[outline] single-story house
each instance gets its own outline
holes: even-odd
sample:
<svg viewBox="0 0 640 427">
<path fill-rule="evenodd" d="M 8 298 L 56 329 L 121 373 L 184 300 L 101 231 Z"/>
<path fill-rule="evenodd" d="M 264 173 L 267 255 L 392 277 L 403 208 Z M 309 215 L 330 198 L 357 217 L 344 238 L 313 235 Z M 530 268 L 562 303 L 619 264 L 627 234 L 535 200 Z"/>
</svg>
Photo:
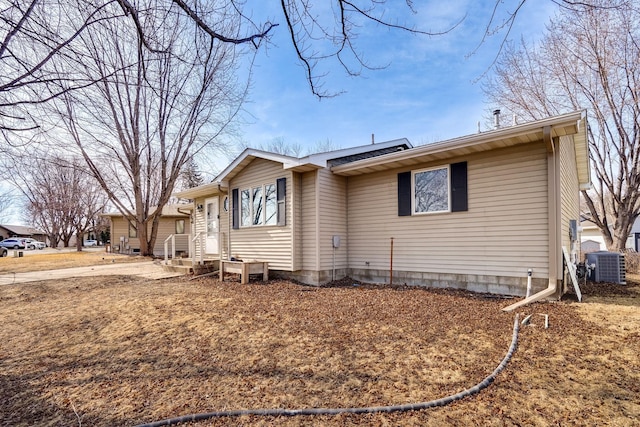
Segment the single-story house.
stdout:
<svg viewBox="0 0 640 427">
<path fill-rule="evenodd" d="M 165 240 L 171 236 L 176 236 L 176 251 L 179 253 L 188 253 L 189 243 L 189 237 L 191 233 L 191 211 L 193 208 L 191 204 L 172 204 L 167 205 L 163 208 L 159 222 L 158 231 L 153 250 L 154 255 L 159 256 L 164 256 L 164 246 Z M 140 242 L 136 228 L 119 212 L 101 214 L 110 219 L 111 250 L 118 253 L 135 254 L 140 252 Z M 151 228 L 151 224 L 149 224 L 149 232 Z"/>
<path fill-rule="evenodd" d="M 9 225 L 0 225 L 0 240 L 3 240 L 7 238 L 14 237 L 32 238 L 43 242 L 48 243 L 48 241 L 46 233 L 42 231 L 29 226 Z"/>
<path fill-rule="evenodd" d="M 482 292 L 517 295 L 526 294 L 528 269 L 532 270 L 532 287 L 539 297 L 557 296 L 563 289 L 563 248 L 577 260 L 580 238 L 576 234 L 579 217 L 579 190 L 591 186 L 585 112 L 577 112 L 416 147 L 401 139 L 296 158 L 247 148 L 210 183 L 174 194 L 180 198 L 194 200 L 194 232 L 207 237 L 195 247 L 196 254 L 202 251 L 210 258 L 268 261 L 270 276 L 288 277 L 309 284 L 321 284 L 344 277 L 370 282 L 462 288 Z"/>
</svg>

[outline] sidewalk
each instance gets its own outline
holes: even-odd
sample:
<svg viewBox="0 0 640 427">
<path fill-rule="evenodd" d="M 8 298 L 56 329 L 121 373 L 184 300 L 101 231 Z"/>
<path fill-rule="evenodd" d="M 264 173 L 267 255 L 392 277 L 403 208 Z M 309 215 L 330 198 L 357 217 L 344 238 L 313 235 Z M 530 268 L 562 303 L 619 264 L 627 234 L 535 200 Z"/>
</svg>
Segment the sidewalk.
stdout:
<svg viewBox="0 0 640 427">
<path fill-rule="evenodd" d="M 66 279 L 74 277 L 86 277 L 116 275 L 131 275 L 154 280 L 182 276 L 182 273 L 170 272 L 163 271 L 161 265 L 150 261 L 135 263 L 110 264 L 52 270 L 18 273 L 0 274 L 0 286 L 46 280 L 53 280 Z"/>
</svg>

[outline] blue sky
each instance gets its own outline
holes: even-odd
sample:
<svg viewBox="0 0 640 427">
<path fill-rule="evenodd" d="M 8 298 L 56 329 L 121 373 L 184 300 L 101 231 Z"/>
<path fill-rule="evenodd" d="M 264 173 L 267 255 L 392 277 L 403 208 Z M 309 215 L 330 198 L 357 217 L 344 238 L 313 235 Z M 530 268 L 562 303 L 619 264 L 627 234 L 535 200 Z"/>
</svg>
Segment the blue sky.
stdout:
<svg viewBox="0 0 640 427">
<path fill-rule="evenodd" d="M 438 30 L 445 28 L 466 16 L 463 22 L 448 34 L 434 37 L 416 36 L 369 25 L 363 28 L 357 45 L 374 66 L 389 64 L 385 69 L 373 71 L 364 70 L 362 77 L 347 77 L 340 68 L 330 63 L 322 64 L 330 75 L 324 80 L 325 90 L 344 93 L 334 98 L 319 100 L 311 94 L 303 69 L 298 63 L 283 24 L 276 29 L 273 46 L 259 54 L 255 66 L 253 84 L 240 137 L 247 146 L 264 146 L 278 137 L 289 144 L 299 144 L 308 149 L 328 140 L 334 146 L 343 148 L 370 143 L 372 132 L 377 142 L 406 137 L 415 145 L 423 144 L 475 133 L 480 120 L 485 129 L 488 111 L 501 107 L 484 104 L 480 79 L 490 66 L 505 35 L 504 30 L 486 40 L 475 54 L 469 56 L 480 43 L 493 9 L 494 0 L 475 1 L 467 0 L 429 1 L 421 2 L 417 16 L 407 13 L 407 19 L 421 29 Z M 557 7 L 551 0 L 528 0 L 520 11 L 519 16 L 509 36 L 509 40 L 535 40 L 540 37 L 547 22 Z M 519 0 L 505 0 L 500 7 L 497 23 L 518 5 Z M 276 8 L 268 12 L 282 23 Z M 405 8 L 403 1 L 397 7 Z"/>
<path fill-rule="evenodd" d="M 406 13 L 407 22 L 421 29 L 438 31 L 450 26 L 466 16 L 463 22 L 448 34 L 436 37 L 416 36 L 369 25 L 362 27 L 357 46 L 372 65 L 389 65 L 385 69 L 373 71 L 363 70 L 362 77 L 349 77 L 333 62 L 324 62 L 321 67 L 330 74 L 322 81 L 327 92 L 345 92 L 334 98 L 319 100 L 310 92 L 303 68 L 299 65 L 280 14 L 278 0 L 258 1 L 253 17 L 262 23 L 268 17 L 281 24 L 275 30 L 272 47 L 259 50 L 254 70 L 253 83 L 238 137 L 244 145 L 255 147 L 265 146 L 275 139 L 302 146 L 303 150 L 312 151 L 321 143 L 329 142 L 333 147 L 344 148 L 371 143 L 371 133 L 377 142 L 407 137 L 414 146 L 475 133 L 479 120 L 484 128 L 489 112 L 501 106 L 485 104 L 479 80 L 490 66 L 505 35 L 504 30 L 489 38 L 474 55 L 469 56 L 480 43 L 494 5 L 494 0 L 414 0 L 419 14 Z M 551 0 L 527 0 L 508 38 L 517 41 L 522 37 L 532 42 L 541 36 L 545 25 L 557 7 Z M 214 155 L 200 157 L 199 162 L 205 179 L 211 179 L 231 160 Z M 521 0 L 503 0 L 495 23 L 501 23 L 506 13 L 514 10 Z M 18 208 L 9 214 L 4 212 L 4 220 L 16 224 L 25 223 Z M 389 0 L 388 5 L 397 4 L 398 10 L 407 11 L 403 0 Z M 326 6 L 330 2 L 317 1 L 317 5 Z M 234 138 L 230 143 L 240 145 Z"/>
</svg>

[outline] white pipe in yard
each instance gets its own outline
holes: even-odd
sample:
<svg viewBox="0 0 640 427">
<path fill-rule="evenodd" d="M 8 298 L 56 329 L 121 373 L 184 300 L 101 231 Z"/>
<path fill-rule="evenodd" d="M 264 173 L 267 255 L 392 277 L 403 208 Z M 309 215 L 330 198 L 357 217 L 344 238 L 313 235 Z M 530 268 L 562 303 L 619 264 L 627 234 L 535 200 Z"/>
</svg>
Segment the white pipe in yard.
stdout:
<svg viewBox="0 0 640 427">
<path fill-rule="evenodd" d="M 532 270 L 530 267 L 528 270 L 527 282 L 526 297 L 527 298 L 529 298 L 531 294 L 532 282 Z"/>
</svg>

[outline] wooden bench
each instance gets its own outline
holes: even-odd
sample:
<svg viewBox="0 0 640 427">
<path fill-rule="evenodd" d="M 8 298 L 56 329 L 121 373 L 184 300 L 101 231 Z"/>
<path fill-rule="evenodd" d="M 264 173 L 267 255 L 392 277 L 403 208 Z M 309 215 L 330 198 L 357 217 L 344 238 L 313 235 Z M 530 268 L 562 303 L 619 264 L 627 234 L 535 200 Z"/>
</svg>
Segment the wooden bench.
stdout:
<svg viewBox="0 0 640 427">
<path fill-rule="evenodd" d="M 263 281 L 268 281 L 268 262 L 258 261 L 255 260 L 251 261 L 236 261 L 220 260 L 220 277 L 223 281 L 225 273 L 233 273 L 241 275 L 241 284 L 247 284 L 249 281 L 249 274 L 262 274 L 263 278 Z"/>
</svg>

